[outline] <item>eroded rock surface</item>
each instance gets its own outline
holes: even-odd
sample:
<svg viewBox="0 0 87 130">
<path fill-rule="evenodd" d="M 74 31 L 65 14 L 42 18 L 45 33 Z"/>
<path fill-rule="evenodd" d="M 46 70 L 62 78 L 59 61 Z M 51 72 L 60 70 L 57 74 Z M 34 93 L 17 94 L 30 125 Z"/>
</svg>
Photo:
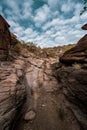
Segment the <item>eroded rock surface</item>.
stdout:
<svg viewBox="0 0 87 130">
<path fill-rule="evenodd" d="M 78 121 L 74 115 L 72 110 L 68 107 L 68 103 L 65 98 L 63 92 L 62 94 L 62 89 L 59 78 L 58 77 L 58 81 L 52 73 L 56 70 L 52 68 L 52 64 L 54 64 L 59 59 L 51 58 L 45 58 L 39 59 L 34 57 L 32 57 L 29 53 L 25 59 L 25 55 L 20 56 L 13 62 L 15 63 L 7 62 L 1 62 L 1 67 L 0 71 L 1 71 L 0 75 L 1 81 L 1 87 L 0 94 L 1 94 L 0 98 L 1 102 L 0 115 L 0 125 L 1 130 L 5 130 L 3 129 L 10 130 L 38 130 L 66 130 L 81 130 Z M 22 114 L 21 119 L 22 120 L 16 120 L 19 119 L 20 114 Z M 26 96 L 27 96 L 27 100 L 25 101 Z"/>
<path fill-rule="evenodd" d="M 52 58 L 46 59 L 48 58 L 39 59 L 33 58 L 33 60 L 32 57 L 27 59 L 28 64 L 27 67 L 26 74 L 26 78 L 28 83 L 27 92 L 27 101 L 25 106 L 24 109 L 27 108 L 23 118 L 18 124 L 15 130 L 54 130 L 80 130 L 80 128 L 78 122 L 73 114 L 66 106 L 66 101 L 64 96 L 62 93 L 61 87 L 59 83 L 54 76 L 52 72 L 53 71 L 51 67 L 53 63 L 57 62 L 55 61 L 57 60 Z"/>
<path fill-rule="evenodd" d="M 14 126 L 16 120 L 19 115 L 19 110 L 21 106 L 22 109 L 22 106 L 26 97 L 25 85 L 24 78 L 24 70 L 25 64 L 22 58 L 21 60 L 21 57 L 18 57 L 18 60 L 15 60 L 14 63 L 10 62 L 0 62 L 0 130 L 8 130 Z"/>
<path fill-rule="evenodd" d="M 72 110 L 76 117 L 82 127 L 83 130 L 87 130 L 87 51 L 87 35 L 86 35 L 81 39 L 80 39 L 76 46 L 70 50 L 64 53 L 64 54 L 60 59 L 60 65 L 57 64 L 56 71 L 56 77 L 58 81 L 59 81 L 62 86 L 63 90 L 63 92 L 69 102 L 68 103 L 69 108 Z"/>
<path fill-rule="evenodd" d="M 67 67 L 63 65 L 62 67 L 57 70 L 56 75 L 59 82 L 60 80 L 60 84 L 61 84 L 63 88 L 63 92 L 64 94 L 67 98 L 70 103 L 69 104 L 70 108 L 74 113 L 78 120 L 82 126 L 84 130 L 87 130 L 87 70 L 85 69 L 79 68 L 78 65 L 74 65 L 71 67 L 67 66 L 69 67 Z"/>
</svg>

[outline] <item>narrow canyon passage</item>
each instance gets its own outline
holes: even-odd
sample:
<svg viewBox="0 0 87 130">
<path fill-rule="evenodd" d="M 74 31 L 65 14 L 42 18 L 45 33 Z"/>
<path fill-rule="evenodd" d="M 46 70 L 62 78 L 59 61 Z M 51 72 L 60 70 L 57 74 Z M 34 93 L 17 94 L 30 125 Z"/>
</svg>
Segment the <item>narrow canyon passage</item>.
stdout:
<svg viewBox="0 0 87 130">
<path fill-rule="evenodd" d="M 28 64 L 26 72 L 26 78 L 28 83 L 27 92 L 27 101 L 25 106 L 24 107 L 24 111 L 26 108 L 26 112 L 24 114 L 23 118 L 18 122 L 16 127 L 15 130 L 54 130 L 80 130 L 78 123 L 73 114 L 66 106 L 66 101 L 62 93 L 62 89 L 58 82 L 52 74 L 51 64 L 52 64 L 56 61 L 53 59 L 46 59 L 42 60 L 38 59 L 32 59 L 34 60 L 29 59 L 28 62 Z"/>
</svg>

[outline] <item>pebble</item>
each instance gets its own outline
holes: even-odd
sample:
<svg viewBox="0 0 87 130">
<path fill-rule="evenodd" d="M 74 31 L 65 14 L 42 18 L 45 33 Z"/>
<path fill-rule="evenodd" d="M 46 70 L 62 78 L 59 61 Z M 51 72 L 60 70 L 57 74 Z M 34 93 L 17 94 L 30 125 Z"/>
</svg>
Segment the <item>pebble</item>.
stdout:
<svg viewBox="0 0 87 130">
<path fill-rule="evenodd" d="M 32 110 L 28 112 L 27 112 L 24 117 L 24 120 L 29 121 L 34 119 L 36 115 L 36 113 Z"/>
</svg>

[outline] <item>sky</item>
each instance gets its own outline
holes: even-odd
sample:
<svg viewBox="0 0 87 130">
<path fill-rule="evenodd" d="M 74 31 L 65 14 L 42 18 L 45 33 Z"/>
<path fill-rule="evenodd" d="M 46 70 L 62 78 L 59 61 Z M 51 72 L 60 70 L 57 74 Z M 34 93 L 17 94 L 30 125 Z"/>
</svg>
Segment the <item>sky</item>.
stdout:
<svg viewBox="0 0 87 130">
<path fill-rule="evenodd" d="M 87 33 L 87 31 L 81 30 L 81 26 L 86 23 L 87 23 L 87 12 L 83 13 L 84 14 L 80 16 L 80 11 L 82 10 L 83 4 L 83 0 L 0 0 L 0 12 L 3 17 L 7 20 L 11 27 L 10 28 L 11 32 L 12 32 L 17 35 L 18 39 L 27 42 L 33 42 L 37 44 L 38 46 L 43 47 L 48 47 L 59 46 L 63 45 L 76 43 L 81 37 Z"/>
</svg>

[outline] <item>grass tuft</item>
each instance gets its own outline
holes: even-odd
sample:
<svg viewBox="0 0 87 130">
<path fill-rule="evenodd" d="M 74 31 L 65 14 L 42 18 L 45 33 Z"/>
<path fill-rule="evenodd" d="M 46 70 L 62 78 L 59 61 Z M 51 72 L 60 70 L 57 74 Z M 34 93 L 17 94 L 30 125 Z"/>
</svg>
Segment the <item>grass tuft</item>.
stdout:
<svg viewBox="0 0 87 130">
<path fill-rule="evenodd" d="M 58 111 L 58 115 L 61 120 L 64 120 L 65 116 L 65 113 L 63 108 L 59 108 Z"/>
</svg>

